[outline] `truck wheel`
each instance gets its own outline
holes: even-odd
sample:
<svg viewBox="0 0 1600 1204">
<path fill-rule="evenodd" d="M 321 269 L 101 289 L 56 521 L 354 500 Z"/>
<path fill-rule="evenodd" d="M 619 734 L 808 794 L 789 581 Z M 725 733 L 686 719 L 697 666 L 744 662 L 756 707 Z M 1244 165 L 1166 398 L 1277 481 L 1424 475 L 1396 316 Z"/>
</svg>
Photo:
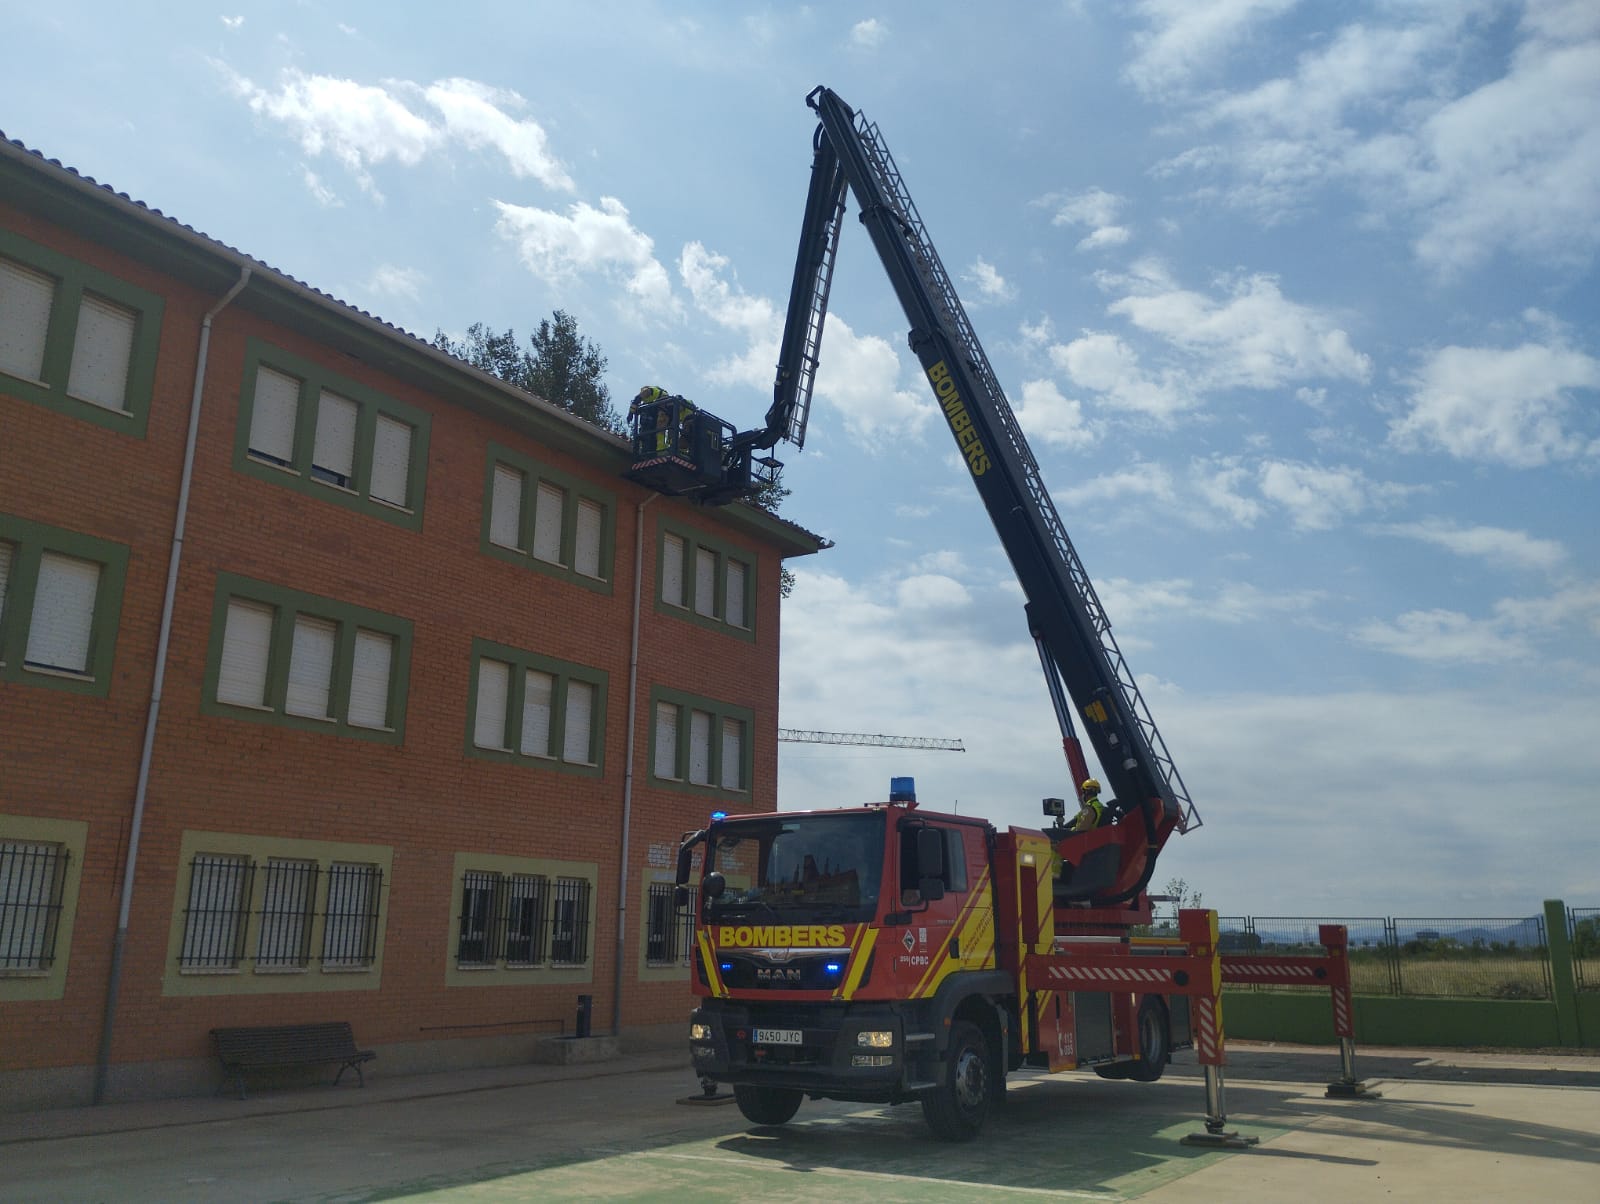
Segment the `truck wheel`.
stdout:
<svg viewBox="0 0 1600 1204">
<path fill-rule="evenodd" d="M 734 1092 L 736 1104 L 746 1119 L 757 1125 L 771 1126 L 782 1125 L 794 1117 L 802 1101 L 802 1092 L 797 1089 L 755 1086 L 735 1085 Z"/>
<path fill-rule="evenodd" d="M 953 1142 L 970 1140 L 978 1134 L 988 1114 L 994 1095 L 991 1067 L 991 1055 L 981 1031 L 970 1023 L 960 1022 L 952 1025 L 944 1078 L 936 1090 L 921 1097 L 924 1115 L 934 1134 L 940 1140 Z"/>
<path fill-rule="evenodd" d="M 1171 1056 L 1167 1011 L 1164 1004 L 1156 997 L 1148 997 L 1143 1000 L 1138 1013 L 1138 1022 L 1141 1056 L 1139 1061 L 1129 1064 L 1128 1077 L 1141 1082 L 1153 1082 L 1161 1078 Z"/>
</svg>

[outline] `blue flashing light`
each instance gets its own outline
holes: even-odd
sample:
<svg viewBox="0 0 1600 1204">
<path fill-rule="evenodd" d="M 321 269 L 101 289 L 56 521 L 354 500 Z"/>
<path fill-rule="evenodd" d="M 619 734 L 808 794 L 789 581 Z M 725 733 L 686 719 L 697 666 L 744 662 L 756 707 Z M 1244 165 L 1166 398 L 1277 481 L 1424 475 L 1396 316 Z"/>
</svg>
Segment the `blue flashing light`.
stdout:
<svg viewBox="0 0 1600 1204">
<path fill-rule="evenodd" d="M 894 802 L 916 802 L 914 778 L 910 777 L 891 777 L 889 801 Z"/>
<path fill-rule="evenodd" d="M 722 820 L 727 818 L 728 813 L 723 810 L 716 810 L 711 813 L 710 818 L 713 822 Z"/>
<path fill-rule="evenodd" d="M 720 963 L 720 970 L 724 973 L 732 972 L 733 967 L 732 963 Z"/>
<path fill-rule="evenodd" d="M 835 962 L 830 962 L 825 965 L 826 972 L 830 974 L 837 974 L 841 972 L 843 964 Z"/>
</svg>

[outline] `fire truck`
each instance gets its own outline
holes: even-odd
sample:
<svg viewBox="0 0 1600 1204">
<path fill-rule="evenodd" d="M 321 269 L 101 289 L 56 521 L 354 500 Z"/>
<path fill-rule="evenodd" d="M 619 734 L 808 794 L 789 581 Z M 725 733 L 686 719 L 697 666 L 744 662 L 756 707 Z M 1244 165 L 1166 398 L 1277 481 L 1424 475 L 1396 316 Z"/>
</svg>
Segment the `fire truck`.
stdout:
<svg viewBox="0 0 1600 1204">
<path fill-rule="evenodd" d="M 677 866 L 680 901 L 696 915 L 690 1053 L 703 1084 L 729 1084 L 745 1118 L 758 1125 L 784 1124 L 807 1097 L 920 1104 L 936 1137 L 959 1142 L 978 1134 L 1013 1070 L 1091 1068 L 1102 1077 L 1154 1081 L 1177 1049 L 1196 1048 L 1206 1069 L 1208 1134 L 1225 1140 L 1219 993 L 1222 980 L 1326 985 L 1334 990 L 1336 1022 L 1350 1026 L 1342 929 L 1324 928 L 1327 957 L 1299 959 L 1252 958 L 1225 971 L 1213 912 L 1183 910 L 1174 936 L 1148 936 L 1154 909 L 1148 890 L 1158 855 L 1171 835 L 1196 829 L 1201 821 L 1112 635 L 1109 622 L 1051 501 L 1034 458 L 878 129 L 821 86 L 806 98 L 819 123 L 774 392 L 764 426 L 746 432 L 657 388 L 643 391 L 633 407 L 633 477 L 653 488 L 715 506 L 757 492 L 780 468 L 770 453 L 780 440 L 802 447 L 841 227 L 851 194 L 910 324 L 909 341 L 1026 596 L 1025 615 L 1057 718 L 1074 789 L 1090 775 L 1076 725 L 1083 724 L 1111 797 L 1099 826 L 1077 831 L 1064 798 L 1044 799 L 1047 828 L 1001 830 L 981 818 L 920 810 L 911 779 L 895 779 L 883 802 L 833 810 L 720 816 L 682 841 Z M 1355 1086 L 1347 1045 L 1345 1084 Z"/>
</svg>

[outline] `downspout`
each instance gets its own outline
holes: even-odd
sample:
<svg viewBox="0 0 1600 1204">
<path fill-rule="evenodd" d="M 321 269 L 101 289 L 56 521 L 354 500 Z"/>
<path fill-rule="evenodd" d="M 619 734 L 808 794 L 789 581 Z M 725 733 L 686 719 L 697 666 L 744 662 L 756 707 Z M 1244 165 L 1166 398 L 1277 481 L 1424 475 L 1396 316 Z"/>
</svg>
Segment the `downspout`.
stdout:
<svg viewBox="0 0 1600 1204">
<path fill-rule="evenodd" d="M 129 924 L 141 832 L 163 687 L 202 404 L 202 394 L 213 318 L 232 302 L 247 285 L 253 270 L 245 265 L 233 287 L 202 317 L 183 467 L 159 631 L 158 646 L 130 828 L 117 927 L 112 952 L 92 1100 L 97 1106 L 104 1100 L 125 945 Z"/>
<path fill-rule="evenodd" d="M 645 508 L 659 495 L 651 493 L 636 506 L 634 573 L 634 586 L 628 685 L 625 766 L 619 859 L 617 921 L 613 998 L 612 1033 L 620 1037 L 622 1007 L 623 958 L 626 933 L 631 816 L 637 721 L 637 696 L 642 588 L 642 573 Z"/>
</svg>

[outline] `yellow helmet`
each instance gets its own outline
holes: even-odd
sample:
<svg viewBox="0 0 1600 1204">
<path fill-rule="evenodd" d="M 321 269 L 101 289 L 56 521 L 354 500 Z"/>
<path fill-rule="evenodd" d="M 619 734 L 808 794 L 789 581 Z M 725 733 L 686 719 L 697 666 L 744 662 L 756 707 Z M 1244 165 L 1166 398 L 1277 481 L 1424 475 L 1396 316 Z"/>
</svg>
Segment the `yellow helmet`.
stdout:
<svg viewBox="0 0 1600 1204">
<path fill-rule="evenodd" d="M 1096 795 L 1100 792 L 1101 786 L 1098 780 L 1091 778 L 1084 781 L 1080 787 L 1080 793 L 1083 797 L 1087 797 Z"/>
<path fill-rule="evenodd" d="M 639 392 L 634 402 L 641 405 L 652 403 L 661 399 L 665 394 L 665 390 L 657 386 L 643 386 Z"/>
</svg>

